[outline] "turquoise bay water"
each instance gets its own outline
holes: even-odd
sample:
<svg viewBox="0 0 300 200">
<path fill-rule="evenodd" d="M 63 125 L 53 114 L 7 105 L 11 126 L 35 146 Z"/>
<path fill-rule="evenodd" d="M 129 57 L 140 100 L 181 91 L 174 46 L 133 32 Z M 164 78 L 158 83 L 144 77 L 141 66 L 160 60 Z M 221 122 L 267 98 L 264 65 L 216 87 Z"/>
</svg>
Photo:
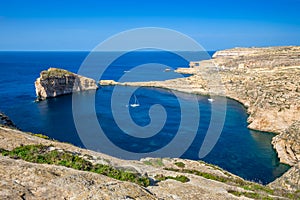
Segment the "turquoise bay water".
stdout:
<svg viewBox="0 0 300 200">
<path fill-rule="evenodd" d="M 57 67 L 76 72 L 88 53 L 84 52 L 0 52 L 0 70 L 1 74 L 0 85 L 0 110 L 8 114 L 20 129 L 37 133 L 41 133 L 58 140 L 72 143 L 80 147 L 84 147 L 76 130 L 72 114 L 72 96 L 69 95 L 37 103 L 33 102 L 35 98 L 34 81 L 39 75 L 40 71 L 52 67 Z M 210 163 L 218 165 L 223 168 L 246 179 L 264 183 L 270 182 L 287 170 L 288 166 L 280 164 L 275 152 L 272 147 L 271 140 L 274 134 L 255 131 L 247 129 L 247 116 L 246 111 L 242 105 L 235 101 L 227 99 L 227 110 L 224 128 L 218 141 L 213 149 L 203 160 Z M 150 121 L 148 113 L 150 106 L 154 104 L 163 105 L 167 112 L 167 121 L 161 132 L 153 137 L 142 139 L 129 136 L 122 131 L 116 124 L 112 115 L 110 104 L 111 93 L 115 87 L 101 87 L 95 94 L 95 109 L 99 122 L 109 139 L 115 144 L 125 150 L 138 153 L 156 150 L 168 144 L 174 137 L 178 128 L 181 114 L 177 98 L 168 90 L 149 88 L 140 88 L 135 92 L 141 106 L 134 109 L 128 108 L 134 121 L 141 126 L 147 125 Z M 102 78 L 116 80 L 132 67 L 142 64 L 147 61 L 163 63 L 174 68 L 188 66 L 188 62 L 182 59 L 178 59 L 168 52 L 136 52 L 113 63 Z M 188 150 L 181 157 L 198 160 L 198 153 L 208 128 L 211 112 L 211 105 L 205 96 L 197 96 L 200 113 L 200 124 L 196 136 Z M 189 94 L 181 94 L 183 99 L 189 99 Z M 113 154 L 109 151 L 103 153 Z"/>
</svg>

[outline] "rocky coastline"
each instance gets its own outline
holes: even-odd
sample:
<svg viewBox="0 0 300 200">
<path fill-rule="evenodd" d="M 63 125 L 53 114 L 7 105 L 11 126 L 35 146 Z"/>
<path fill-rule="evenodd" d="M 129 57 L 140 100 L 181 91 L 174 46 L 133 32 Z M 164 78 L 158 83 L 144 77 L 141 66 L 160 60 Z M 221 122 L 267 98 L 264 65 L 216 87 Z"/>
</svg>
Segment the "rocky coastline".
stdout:
<svg viewBox="0 0 300 200">
<path fill-rule="evenodd" d="M 96 81 L 90 78 L 84 77 L 68 71 L 66 70 L 55 68 L 50 68 L 47 70 L 43 71 L 40 73 L 40 77 L 35 81 L 35 87 L 37 99 L 37 101 L 46 100 L 44 99 L 56 97 L 62 95 L 70 94 L 74 92 L 76 92 L 88 90 L 94 90 L 98 89 L 98 87 Z"/>
<path fill-rule="evenodd" d="M 0 126 L 14 128 L 12 129 L 17 129 L 17 127 L 14 123 L 8 116 L 1 112 L 0 113 Z"/>
<path fill-rule="evenodd" d="M 295 166 L 300 162 L 300 145 L 299 141 L 300 131 L 299 123 L 300 119 L 300 50 L 300 46 L 286 46 L 282 47 L 252 48 L 237 48 L 219 51 L 214 54 L 212 59 L 198 62 L 190 62 L 190 67 L 175 70 L 180 73 L 193 74 L 189 77 L 162 81 L 140 82 L 125 82 L 121 83 L 108 80 L 101 80 L 99 85 L 116 85 L 131 86 L 156 87 L 190 93 L 205 95 L 219 95 L 229 97 L 242 103 L 247 109 L 249 115 L 248 120 L 248 128 L 268 132 L 272 132 L 278 134 L 272 141 L 273 146 L 277 151 L 280 162 Z M 214 88 L 210 83 L 214 79 L 219 79 L 222 87 Z M 299 186 L 300 180 L 295 180 L 294 184 Z"/>
<path fill-rule="evenodd" d="M 211 60 L 190 63 L 190 68 L 178 69 L 177 72 L 193 74 L 189 77 L 164 81 L 121 83 L 109 80 L 101 80 L 99 85 L 115 85 L 157 87 L 204 95 L 223 95 L 238 101 L 247 107 L 249 128 L 264 131 L 273 132 L 278 134 L 272 141 L 273 146 L 277 150 L 280 161 L 293 166 L 284 175 L 266 186 L 244 180 L 216 166 L 202 162 L 175 158 L 145 158 L 138 161 L 123 160 L 106 155 L 52 140 L 40 134 L 26 133 L 5 125 L 0 127 L 0 173 L 1 177 L 0 188 L 0 199 L 7 199 L 171 199 L 296 199 L 300 199 L 300 143 L 300 80 L 300 47 L 272 47 L 268 48 L 238 48 L 216 52 Z M 65 70 L 51 68 L 43 72 L 35 83 L 38 100 L 42 100 L 74 92 L 99 88 L 94 80 L 74 74 Z M 217 77 L 222 84 L 222 88 L 213 87 L 209 81 Z M 6 115 L 1 115 L 1 120 L 13 124 Z"/>
</svg>

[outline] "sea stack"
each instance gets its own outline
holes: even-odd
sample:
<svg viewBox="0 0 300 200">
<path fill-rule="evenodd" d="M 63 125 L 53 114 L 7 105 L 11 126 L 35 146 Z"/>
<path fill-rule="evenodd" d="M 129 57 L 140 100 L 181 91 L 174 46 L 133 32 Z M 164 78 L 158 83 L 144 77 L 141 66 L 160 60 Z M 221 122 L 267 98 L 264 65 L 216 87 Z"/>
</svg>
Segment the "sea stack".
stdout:
<svg viewBox="0 0 300 200">
<path fill-rule="evenodd" d="M 70 93 L 88 90 L 96 90 L 98 87 L 96 81 L 90 78 L 84 77 L 66 70 L 55 68 L 50 68 L 47 70 L 45 70 L 40 73 L 40 77 L 35 81 L 35 88 L 37 97 L 37 101 L 39 101 L 67 94 L 72 94 Z"/>
</svg>

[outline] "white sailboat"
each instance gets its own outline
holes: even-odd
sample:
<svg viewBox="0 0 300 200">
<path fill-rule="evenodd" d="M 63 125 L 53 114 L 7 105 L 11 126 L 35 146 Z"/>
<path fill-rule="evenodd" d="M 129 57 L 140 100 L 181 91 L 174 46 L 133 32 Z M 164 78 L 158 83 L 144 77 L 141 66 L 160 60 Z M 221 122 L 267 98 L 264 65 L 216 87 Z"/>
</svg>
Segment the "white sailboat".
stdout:
<svg viewBox="0 0 300 200">
<path fill-rule="evenodd" d="M 215 101 L 214 99 L 210 98 L 207 100 L 211 103 Z"/>
<path fill-rule="evenodd" d="M 132 107 L 137 107 L 141 105 L 139 103 L 138 100 L 134 94 L 135 99 L 134 103 L 129 105 Z"/>
</svg>

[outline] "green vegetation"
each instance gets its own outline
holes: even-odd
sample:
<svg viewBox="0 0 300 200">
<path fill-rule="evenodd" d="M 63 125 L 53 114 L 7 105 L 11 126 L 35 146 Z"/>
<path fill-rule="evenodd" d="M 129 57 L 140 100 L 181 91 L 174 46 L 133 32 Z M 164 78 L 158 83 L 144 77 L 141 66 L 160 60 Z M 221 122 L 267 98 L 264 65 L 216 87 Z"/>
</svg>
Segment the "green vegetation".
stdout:
<svg viewBox="0 0 300 200">
<path fill-rule="evenodd" d="M 155 178 L 155 179 L 159 181 L 163 181 L 169 179 L 171 179 L 182 182 L 183 183 L 189 182 L 191 180 L 187 177 L 182 175 L 178 175 L 175 177 L 169 176 L 165 176 L 161 174 L 160 175 L 156 175 Z"/>
<path fill-rule="evenodd" d="M 34 136 L 39 137 L 45 139 L 51 139 L 47 136 L 42 134 L 33 134 Z"/>
<path fill-rule="evenodd" d="M 250 184 L 244 185 L 241 187 L 246 190 L 256 191 L 258 190 L 263 191 L 269 194 L 274 194 L 274 190 L 271 189 L 271 188 L 261 185 L 253 183 L 254 184 Z"/>
<path fill-rule="evenodd" d="M 300 199 L 300 191 L 297 191 L 293 193 L 283 190 L 274 190 L 267 186 L 261 185 L 257 183 L 246 181 L 243 180 L 239 178 L 235 178 L 230 175 L 232 177 L 223 177 L 215 175 L 209 173 L 201 172 L 196 170 L 186 169 L 164 168 L 166 170 L 184 173 L 195 174 L 193 175 L 201 176 L 205 178 L 217 181 L 222 182 L 235 186 L 251 191 L 252 192 L 245 192 L 231 191 L 227 191 L 237 196 L 243 196 L 256 199 L 263 199 L 268 200 L 273 199 L 267 195 L 272 195 L 286 197 L 290 199 Z"/>
<path fill-rule="evenodd" d="M 214 169 L 223 171 L 221 168 L 215 165 L 208 163 L 205 162 L 200 160 L 200 161 L 197 162 L 204 164 L 206 166 L 212 167 Z"/>
<path fill-rule="evenodd" d="M 152 163 L 151 162 L 147 160 L 148 161 L 144 161 L 142 162 L 146 165 L 152 165 Z"/>
<path fill-rule="evenodd" d="M 11 151 L 7 151 L 3 149 L 0 149 L 1 155 L 8 156 L 15 159 L 21 159 L 29 162 L 38 163 L 43 163 L 48 164 L 59 165 L 75 169 L 80 170 L 92 172 L 100 174 L 123 181 L 128 181 L 133 182 L 146 187 L 150 185 L 150 181 L 149 178 L 135 173 L 119 170 L 107 165 L 98 164 L 94 165 L 90 162 L 84 159 L 77 154 L 69 152 L 63 152 L 55 150 L 49 151 L 50 146 L 38 145 L 28 145 L 22 146 L 16 148 Z"/>
<path fill-rule="evenodd" d="M 186 167 L 184 166 L 186 165 L 182 162 L 175 162 L 174 164 L 179 167 L 182 168 Z"/>
<path fill-rule="evenodd" d="M 264 198 L 260 195 L 260 194 L 252 192 L 241 192 L 230 190 L 228 192 L 236 196 L 241 197 L 239 196 L 244 196 L 249 198 L 258 199 L 265 199 L 268 200 L 265 198 L 271 199 L 273 198 L 265 196 Z"/>
<path fill-rule="evenodd" d="M 42 78 L 57 77 L 62 77 L 68 75 L 73 75 L 73 73 L 66 70 L 54 68 L 50 68 L 50 69 L 41 72 L 41 74 Z"/>
<path fill-rule="evenodd" d="M 221 182 L 227 182 L 227 179 L 223 177 L 218 176 L 211 174 L 203 172 L 197 171 L 198 170 L 185 169 L 181 169 L 167 168 L 163 168 L 166 170 L 178 172 L 193 174 L 199 176 L 201 176 L 208 179 L 215 180 Z"/>
<path fill-rule="evenodd" d="M 149 165 L 159 167 L 164 166 L 162 159 L 163 158 L 154 158 L 150 160 L 146 160 L 142 162 L 146 165 Z"/>
</svg>

